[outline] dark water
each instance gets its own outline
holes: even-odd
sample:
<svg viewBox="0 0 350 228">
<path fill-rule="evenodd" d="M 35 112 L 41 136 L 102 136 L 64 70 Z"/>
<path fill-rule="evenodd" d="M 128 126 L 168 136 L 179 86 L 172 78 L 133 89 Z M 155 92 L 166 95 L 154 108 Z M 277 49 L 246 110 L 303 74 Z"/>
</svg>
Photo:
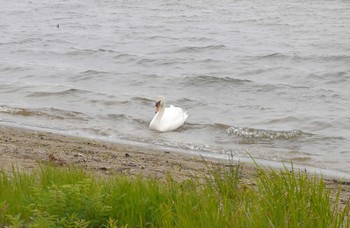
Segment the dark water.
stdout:
<svg viewBox="0 0 350 228">
<path fill-rule="evenodd" d="M 234 0 L 216 1 L 147 1 L 127 0 L 96 1 L 56 0 L 8 1 L 0 0 L 1 5 L 0 12 L 0 124 L 13 125 L 126 143 L 159 146 L 191 152 L 198 151 L 213 155 L 231 154 L 237 157 L 248 157 L 248 153 L 257 158 L 275 161 L 286 161 L 350 173 L 350 91 L 350 1 L 303 0 L 238 1 Z M 174 132 L 159 133 L 148 130 L 148 125 L 154 114 L 154 100 L 157 95 L 165 95 L 168 104 L 183 107 L 190 115 L 184 127 Z"/>
</svg>

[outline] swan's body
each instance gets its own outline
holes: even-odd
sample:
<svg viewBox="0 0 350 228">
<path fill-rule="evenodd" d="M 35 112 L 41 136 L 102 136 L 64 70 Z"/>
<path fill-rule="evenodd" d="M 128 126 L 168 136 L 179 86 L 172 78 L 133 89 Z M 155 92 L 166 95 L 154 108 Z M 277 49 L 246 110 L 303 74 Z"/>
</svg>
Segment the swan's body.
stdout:
<svg viewBox="0 0 350 228">
<path fill-rule="evenodd" d="M 149 126 L 150 129 L 163 132 L 166 131 L 172 131 L 177 129 L 183 125 L 188 116 L 186 112 L 184 112 L 182 108 L 177 107 L 170 105 L 170 107 L 169 108 L 165 108 L 165 101 L 163 97 L 159 97 L 157 98 L 156 107 L 156 113 Z"/>
</svg>

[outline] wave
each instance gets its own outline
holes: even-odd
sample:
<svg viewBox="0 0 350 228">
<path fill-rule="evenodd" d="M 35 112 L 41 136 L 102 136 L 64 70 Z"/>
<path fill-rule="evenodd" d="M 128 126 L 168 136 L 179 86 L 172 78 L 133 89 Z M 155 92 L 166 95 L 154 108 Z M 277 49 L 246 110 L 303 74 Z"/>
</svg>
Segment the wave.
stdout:
<svg viewBox="0 0 350 228">
<path fill-rule="evenodd" d="M 277 119 L 274 119 L 267 122 L 267 124 L 279 124 L 295 122 L 296 123 L 300 122 L 300 119 L 297 118 L 292 116 L 288 116 L 286 117 L 281 118 Z"/>
<path fill-rule="evenodd" d="M 106 107 L 112 106 L 123 105 L 129 103 L 129 101 L 120 101 L 112 100 L 96 99 L 90 99 L 86 102 L 88 102 L 92 104 L 101 104 Z"/>
<path fill-rule="evenodd" d="M 141 58 L 137 60 L 136 61 L 135 63 L 139 65 L 152 65 L 158 61 L 157 59 L 145 58 Z"/>
<path fill-rule="evenodd" d="M 281 53 L 275 52 L 277 53 L 273 53 L 265 55 L 254 57 L 256 59 L 279 59 L 290 58 L 290 56 L 285 55 Z"/>
<path fill-rule="evenodd" d="M 313 55 L 309 56 L 305 57 L 305 58 L 318 60 L 326 62 L 333 61 L 343 61 L 348 62 L 350 59 L 350 55 Z"/>
<path fill-rule="evenodd" d="M 206 46 L 200 46 L 194 47 L 196 46 L 183 47 L 176 50 L 171 53 L 197 53 L 207 51 L 221 51 L 226 49 L 226 46 L 224 45 L 210 45 Z"/>
<path fill-rule="evenodd" d="M 104 52 L 113 53 L 116 51 L 109 49 L 105 49 L 99 48 L 98 51 L 100 52 Z"/>
<path fill-rule="evenodd" d="M 131 117 L 127 115 L 123 114 L 108 114 L 104 117 L 112 120 L 127 120 L 131 119 Z"/>
<path fill-rule="evenodd" d="M 348 63 L 349 59 L 350 61 L 350 56 L 348 55 L 305 55 L 303 56 L 292 56 L 291 58 L 296 61 L 298 62 L 309 61 L 321 63 L 326 62 L 330 62 L 334 61 L 339 62 L 344 62 Z"/>
<path fill-rule="evenodd" d="M 54 119 L 58 120 L 71 119 L 77 119 L 84 120 L 85 118 L 83 113 L 71 111 L 66 111 L 58 109 L 52 108 L 40 110 L 32 109 L 21 108 L 11 107 L 4 105 L 0 107 L 0 113 L 7 114 L 15 116 L 32 117 L 43 117 L 51 120 Z"/>
<path fill-rule="evenodd" d="M 280 61 L 285 62 L 283 61 L 294 62 L 317 62 L 315 63 L 331 62 L 348 63 L 350 59 L 350 55 L 301 55 L 276 52 L 274 52 L 276 53 L 264 54 L 266 55 L 252 56 L 246 56 L 245 61 L 259 61 L 276 62 Z M 269 69 L 258 70 L 256 73 L 259 74 L 278 69 L 282 69 L 288 70 L 287 67 L 283 67 L 279 66 L 280 67 L 272 67 Z M 250 72 L 247 73 L 250 74 Z"/>
<path fill-rule="evenodd" d="M 330 85 L 340 85 L 345 83 L 349 83 L 349 78 L 350 70 L 346 70 L 348 71 L 329 72 L 324 74 L 318 75 L 310 75 L 312 76 L 319 80 L 321 79 L 325 80 L 325 84 Z"/>
<path fill-rule="evenodd" d="M 77 55 L 86 55 L 100 53 L 115 53 L 115 51 L 110 49 L 101 49 L 103 48 L 95 49 L 85 49 L 71 48 L 71 51 L 65 53 L 68 55 L 74 56 Z"/>
<path fill-rule="evenodd" d="M 27 71 L 31 69 L 30 67 L 22 66 L 7 66 L 3 68 L 2 67 L 1 72 L 5 73 L 6 72 L 14 72 L 18 73 L 22 71 Z"/>
<path fill-rule="evenodd" d="M 216 84 L 225 85 L 229 84 L 230 85 L 240 85 L 253 82 L 250 80 L 233 78 L 229 77 L 220 77 L 204 75 L 200 75 L 202 76 L 195 76 L 187 77 L 183 79 L 183 84 L 198 85 L 196 86 L 210 85 L 212 86 Z"/>
<path fill-rule="evenodd" d="M 0 106 L 0 113 L 15 115 L 24 116 L 29 116 L 40 115 L 43 114 L 39 111 L 32 111 L 27 109 L 21 108 L 13 108 L 8 106 L 2 105 L 4 106 Z"/>
<path fill-rule="evenodd" d="M 289 140 L 296 139 L 308 134 L 299 130 L 283 131 L 277 131 L 260 129 L 248 128 L 234 127 L 230 127 L 226 129 L 226 132 L 229 136 L 234 135 L 245 138 L 251 139 L 272 140 Z"/>
<path fill-rule="evenodd" d="M 149 144 L 162 147 L 169 148 L 184 150 L 189 151 L 197 151 L 214 153 L 219 154 L 224 154 L 238 156 L 238 152 L 231 150 L 233 149 L 226 149 L 220 146 L 215 145 L 201 144 L 186 143 L 173 141 L 169 140 L 150 138 L 140 137 L 133 135 L 119 135 L 120 138 L 129 141 L 134 141 L 136 142 Z"/>
<path fill-rule="evenodd" d="M 285 92 L 285 89 L 310 89 L 306 86 L 298 86 L 286 84 L 275 84 L 263 83 L 256 81 L 231 77 L 225 76 L 227 77 L 220 77 L 208 75 L 201 75 L 199 76 L 191 76 L 179 79 L 180 78 L 175 79 L 177 84 L 180 80 L 181 85 L 185 86 L 198 87 L 204 87 L 206 86 L 222 88 L 225 87 L 238 87 L 243 88 L 247 87 L 250 90 L 256 93 L 271 93 L 272 91 L 280 93 Z M 170 82 L 173 83 L 174 79 L 169 79 Z"/>
<path fill-rule="evenodd" d="M 131 116 L 124 114 L 108 114 L 105 116 L 101 116 L 101 118 L 110 120 L 116 123 L 117 122 L 119 121 L 119 123 L 127 121 L 129 123 L 130 123 L 136 127 L 140 129 L 148 129 L 148 126 L 149 122 L 141 119 L 135 118 L 134 118 Z"/>
<path fill-rule="evenodd" d="M 107 71 L 95 70 L 88 70 L 80 72 L 80 74 L 85 75 L 95 75 L 108 74 L 108 73 Z"/>
<path fill-rule="evenodd" d="M 77 76 L 71 78 L 70 80 L 74 82 L 84 81 L 89 80 L 93 80 L 97 77 L 103 76 L 108 74 L 110 73 L 106 71 L 96 70 L 87 70 L 85 71 L 79 72 Z"/>
<path fill-rule="evenodd" d="M 79 89 L 70 88 L 72 89 L 61 90 L 63 91 L 49 92 L 33 92 L 26 96 L 29 97 L 40 97 L 57 96 L 75 96 L 79 94 L 84 94 L 91 93 L 91 91 Z"/>
<path fill-rule="evenodd" d="M 196 60 L 195 59 L 185 60 L 184 58 L 170 57 L 166 57 L 160 58 L 148 57 L 152 55 L 153 54 L 151 54 L 143 57 L 131 58 L 126 57 L 124 60 L 123 58 L 119 59 L 118 58 L 119 62 L 129 62 L 137 65 L 146 66 L 152 66 L 156 65 L 161 66 L 169 66 L 176 65 L 174 66 L 180 65 L 185 66 L 183 65 L 204 64 L 220 64 L 221 62 L 222 61 L 211 58 L 207 58 Z M 168 52 L 163 54 L 168 55 Z"/>
<path fill-rule="evenodd" d="M 154 99 L 151 99 L 143 97 L 135 97 L 131 98 L 132 100 L 138 102 L 146 104 L 148 104 L 152 102 L 156 102 L 155 101 Z"/>
<path fill-rule="evenodd" d="M 163 66 L 168 66 L 180 64 L 192 64 L 193 62 L 184 61 L 183 59 L 175 58 L 157 58 L 152 58 L 142 57 L 144 58 L 140 58 L 135 61 L 133 61 L 135 64 L 145 66 L 152 66 L 156 65 Z"/>
<path fill-rule="evenodd" d="M 176 41 L 180 39 L 179 38 L 166 36 L 158 35 L 152 35 L 144 37 L 145 40 L 164 40 L 169 41 L 167 40 L 172 40 Z"/>
<path fill-rule="evenodd" d="M 117 54 L 111 58 L 121 63 L 132 62 L 138 61 L 136 60 L 140 58 L 138 55 L 127 53 L 119 53 L 121 54 Z"/>
</svg>

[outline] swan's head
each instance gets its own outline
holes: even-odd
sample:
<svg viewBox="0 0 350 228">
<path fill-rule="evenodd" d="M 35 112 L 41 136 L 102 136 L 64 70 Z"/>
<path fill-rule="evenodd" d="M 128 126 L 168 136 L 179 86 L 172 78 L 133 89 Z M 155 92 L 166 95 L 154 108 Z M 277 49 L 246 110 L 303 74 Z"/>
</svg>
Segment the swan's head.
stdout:
<svg viewBox="0 0 350 228">
<path fill-rule="evenodd" d="M 156 110 L 155 108 L 155 113 L 158 113 L 163 106 L 164 108 L 165 102 L 165 101 L 164 97 L 160 96 L 158 96 L 156 100 L 156 105 L 155 103 Z"/>
</svg>

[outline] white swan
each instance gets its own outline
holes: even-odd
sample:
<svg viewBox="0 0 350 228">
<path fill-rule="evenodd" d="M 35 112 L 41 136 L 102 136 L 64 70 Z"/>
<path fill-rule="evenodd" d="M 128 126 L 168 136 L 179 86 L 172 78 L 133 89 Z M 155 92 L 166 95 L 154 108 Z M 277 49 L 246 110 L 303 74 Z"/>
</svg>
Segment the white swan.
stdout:
<svg viewBox="0 0 350 228">
<path fill-rule="evenodd" d="M 170 131 L 175 130 L 182 126 L 189 115 L 181 108 L 170 105 L 170 107 L 169 108 L 165 108 L 165 101 L 164 97 L 160 96 L 159 96 L 156 101 L 156 109 L 155 111 L 156 113 L 154 117 L 150 123 L 149 128 L 153 130 L 164 132 L 165 131 Z"/>
</svg>

